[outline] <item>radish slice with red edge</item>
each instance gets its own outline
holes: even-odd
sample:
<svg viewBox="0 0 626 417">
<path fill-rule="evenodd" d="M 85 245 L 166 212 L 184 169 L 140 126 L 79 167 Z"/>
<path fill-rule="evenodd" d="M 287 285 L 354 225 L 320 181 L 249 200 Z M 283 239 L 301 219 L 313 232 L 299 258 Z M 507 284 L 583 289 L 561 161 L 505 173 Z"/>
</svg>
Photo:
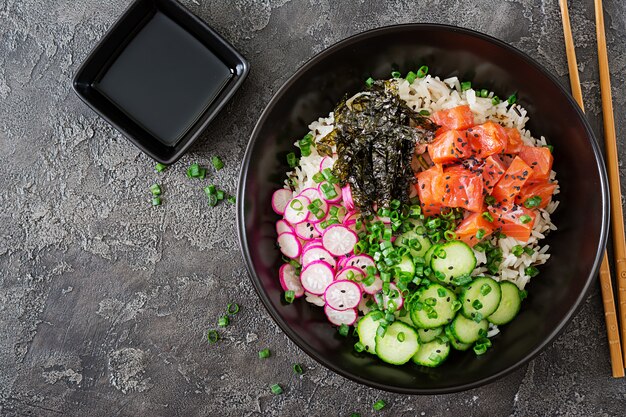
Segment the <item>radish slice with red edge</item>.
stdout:
<svg viewBox="0 0 626 417">
<path fill-rule="evenodd" d="M 355 282 L 348 280 L 339 280 L 331 283 L 326 289 L 324 296 L 327 305 L 336 310 L 340 310 L 341 311 L 357 307 L 362 297 L 362 291 L 360 286 Z"/>
<path fill-rule="evenodd" d="M 374 259 L 367 255 L 356 255 L 349 258 L 345 266 L 353 266 L 359 268 L 364 271 L 366 271 L 367 266 L 371 266 L 375 267 L 375 263 Z"/>
<path fill-rule="evenodd" d="M 323 261 L 316 261 L 303 268 L 300 278 L 302 286 L 306 292 L 316 295 L 321 296 L 329 285 L 333 282 L 334 276 L 333 268 L 327 263 Z"/>
<path fill-rule="evenodd" d="M 372 295 L 382 290 L 383 282 L 381 278 L 377 275 L 376 275 L 373 283 L 369 285 L 365 285 L 364 283 L 361 283 L 364 292 L 368 294 Z"/>
<path fill-rule="evenodd" d="M 394 283 L 390 283 L 389 288 L 389 295 L 382 294 L 382 306 L 385 310 L 389 308 L 390 301 L 393 301 L 396 305 L 396 310 L 401 309 L 404 303 L 403 297 L 401 296 L 400 292 L 397 287 Z M 395 294 L 395 297 L 391 296 Z M 382 285 L 381 288 L 382 290 Z"/>
<path fill-rule="evenodd" d="M 324 312 L 328 318 L 329 322 L 337 326 L 339 326 L 343 324 L 348 325 L 352 325 L 356 322 L 358 315 L 356 309 L 349 309 L 341 311 L 332 308 L 327 305 L 324 308 Z"/>
<path fill-rule="evenodd" d="M 321 236 L 313 224 L 307 221 L 300 223 L 295 226 L 295 232 L 298 237 L 306 241 L 312 240 Z"/>
<path fill-rule="evenodd" d="M 355 232 L 342 225 L 334 224 L 325 229 L 322 236 L 322 241 L 325 249 L 335 256 L 339 256 L 347 254 L 353 251 L 354 247 L 358 241 L 358 238 Z"/>
<path fill-rule="evenodd" d="M 319 170 L 321 173 L 324 169 L 328 168 L 332 169 L 334 164 L 334 162 L 332 159 L 332 158 L 326 156 L 321 160 L 319 168 Z"/>
<path fill-rule="evenodd" d="M 279 275 L 281 286 L 284 291 L 294 291 L 295 296 L 296 298 L 304 296 L 304 290 L 302 286 L 298 275 L 297 275 L 295 267 L 290 264 L 283 264 L 279 270 Z"/>
<path fill-rule="evenodd" d="M 355 206 L 352 196 L 351 189 L 349 184 L 347 184 L 341 189 L 341 193 L 344 205 L 349 211 L 354 210 Z"/>
<path fill-rule="evenodd" d="M 315 223 L 320 222 L 325 219 L 328 214 L 329 207 L 328 203 L 324 200 L 318 190 L 318 189 L 309 187 L 300 192 L 299 196 L 304 196 L 308 198 L 312 202 L 319 200 L 319 213 L 311 213 L 309 220 L 311 223 Z"/>
<path fill-rule="evenodd" d="M 310 200 L 306 197 L 301 195 L 296 197 L 289 201 L 285 210 L 284 215 L 285 220 L 286 220 L 293 225 L 306 221 L 310 217 L 310 212 L 307 207 L 310 203 Z"/>
<path fill-rule="evenodd" d="M 335 280 L 349 280 L 360 281 L 365 277 L 364 271 L 356 267 L 345 267 L 335 275 Z"/>
<path fill-rule="evenodd" d="M 331 184 L 325 181 L 321 182 L 318 186 L 318 191 L 321 196 L 328 202 L 331 203 L 335 203 L 341 201 L 342 197 L 342 192 L 340 187 L 336 184 Z M 327 185 L 325 184 L 332 185 L 335 191 L 335 197 L 324 197 L 324 195 L 323 190 L 322 192 L 323 187 L 327 187 Z"/>
<path fill-rule="evenodd" d="M 325 306 L 325 302 L 323 298 L 317 295 L 315 295 L 305 291 L 305 300 L 309 303 L 313 304 L 320 307 L 324 307 Z"/>
<path fill-rule="evenodd" d="M 319 261 L 323 261 L 330 265 L 334 269 L 336 266 L 336 262 L 334 258 L 327 250 L 322 247 L 313 247 L 302 253 L 302 258 L 301 262 L 304 268 L 305 267 L 314 262 Z"/>
<path fill-rule="evenodd" d="M 295 233 L 294 229 L 286 220 L 282 219 L 276 222 L 276 230 L 278 235 L 282 234 L 283 233 Z"/>
<path fill-rule="evenodd" d="M 321 238 L 315 238 L 305 243 L 305 245 L 303 247 L 303 253 L 312 248 L 317 247 L 323 248 L 323 246 Z"/>
<path fill-rule="evenodd" d="M 293 193 L 291 190 L 282 188 L 284 189 L 279 189 L 274 192 L 272 196 L 272 202 L 271 200 L 273 210 L 279 215 L 283 215 L 288 204 L 293 197 Z"/>
<path fill-rule="evenodd" d="M 282 253 L 286 256 L 290 258 L 294 259 L 300 256 L 302 252 L 302 246 L 296 235 L 293 233 L 287 232 L 279 235 L 277 239 L 278 244 Z"/>
</svg>

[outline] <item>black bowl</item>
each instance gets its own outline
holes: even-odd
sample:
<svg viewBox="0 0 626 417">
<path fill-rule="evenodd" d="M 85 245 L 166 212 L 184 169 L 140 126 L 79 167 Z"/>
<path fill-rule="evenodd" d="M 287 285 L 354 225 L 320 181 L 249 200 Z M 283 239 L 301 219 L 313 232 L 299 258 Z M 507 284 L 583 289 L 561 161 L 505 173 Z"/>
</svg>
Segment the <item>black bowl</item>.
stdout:
<svg viewBox="0 0 626 417">
<path fill-rule="evenodd" d="M 574 314 L 595 277 L 606 241 L 609 211 L 607 182 L 603 161 L 592 131 L 580 109 L 570 95 L 553 76 L 525 54 L 494 38 L 472 31 L 455 27 L 429 24 L 408 24 L 377 29 L 348 38 L 318 54 L 295 73 L 273 97 L 256 125 L 244 158 L 238 193 L 238 229 L 243 254 L 254 285 L 268 311 L 281 328 L 297 345 L 323 365 L 352 380 L 377 388 L 406 394 L 436 394 L 464 390 L 493 381 L 527 362 L 557 336 Z M 358 354 L 352 348 L 356 340 L 341 337 L 327 321 L 321 309 L 300 300 L 289 306 L 283 301 L 278 276 L 280 254 L 275 245 L 275 222 L 278 218 L 270 206 L 271 193 L 281 186 L 286 170 L 285 154 L 294 150 L 292 143 L 307 132 L 307 124 L 328 113 L 342 96 L 359 91 L 368 77 L 388 78 L 393 68 L 404 73 L 427 64 L 431 73 L 442 77 L 457 76 L 503 96 L 517 90 L 520 104 L 527 109 L 530 119 L 528 126 L 536 136 L 544 135 L 554 147 L 555 159 L 554 167 L 561 185 L 560 206 L 552 217 L 559 230 L 549 235 L 545 242 L 551 246 L 551 258 L 527 287 L 529 294 L 517 319 L 502 329 L 487 354 L 477 358 L 472 352 L 454 352 L 440 368 L 429 369 L 410 364 L 401 367 L 389 365 L 366 353 Z"/>
</svg>

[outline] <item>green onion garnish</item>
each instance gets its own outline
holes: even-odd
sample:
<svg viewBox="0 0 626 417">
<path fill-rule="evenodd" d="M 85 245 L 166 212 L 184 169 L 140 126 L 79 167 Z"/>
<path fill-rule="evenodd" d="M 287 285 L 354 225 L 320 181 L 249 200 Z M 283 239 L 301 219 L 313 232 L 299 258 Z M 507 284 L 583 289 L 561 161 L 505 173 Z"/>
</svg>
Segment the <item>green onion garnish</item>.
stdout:
<svg viewBox="0 0 626 417">
<path fill-rule="evenodd" d="M 554 150 L 554 147 L 551 145 L 545 145 L 545 147 L 547 147 L 552 154 Z"/>
<path fill-rule="evenodd" d="M 399 78 L 401 77 L 401 73 L 398 71 L 395 71 L 391 72 L 392 79 L 393 78 Z"/>
<path fill-rule="evenodd" d="M 338 332 L 341 336 L 345 337 L 348 335 L 349 331 L 349 326 L 348 326 L 345 324 L 341 324 L 338 328 Z"/>
<path fill-rule="evenodd" d="M 165 171 L 168 167 L 167 165 L 161 163 L 157 163 L 155 167 L 155 169 L 157 172 L 161 172 Z"/>
<path fill-rule="evenodd" d="M 300 375 L 304 373 L 302 366 L 299 364 L 293 364 L 292 368 L 294 372 L 295 373 Z"/>
<path fill-rule="evenodd" d="M 153 196 L 157 196 L 161 194 L 161 189 L 159 185 L 160 184 L 154 184 L 150 186 L 150 190 Z"/>
<path fill-rule="evenodd" d="M 214 207 L 217 205 L 218 201 L 217 194 L 212 194 L 208 196 L 208 204 L 209 206 Z"/>
<path fill-rule="evenodd" d="M 288 165 L 292 168 L 296 167 L 298 162 L 297 159 L 297 158 L 294 152 L 290 152 L 286 157 Z"/>
<path fill-rule="evenodd" d="M 486 196 L 484 200 L 487 205 L 492 206 L 496 204 L 497 200 L 492 196 Z"/>
<path fill-rule="evenodd" d="M 511 250 L 512 253 L 517 257 L 521 256 L 524 252 L 524 248 L 520 245 L 515 245 Z"/>
<path fill-rule="evenodd" d="M 296 199 L 295 199 L 290 202 L 290 207 L 295 210 L 297 211 L 301 211 L 304 209 L 304 205 L 303 204 L 300 200 Z"/>
<path fill-rule="evenodd" d="M 481 89 L 479 92 L 479 96 L 483 98 L 487 98 L 489 94 L 489 91 L 486 89 Z"/>
<path fill-rule="evenodd" d="M 217 156 L 213 156 L 212 158 L 211 156 L 211 162 L 213 166 L 216 170 L 221 170 L 224 166 L 224 164 L 222 160 Z"/>
<path fill-rule="evenodd" d="M 227 313 L 233 315 L 237 314 L 240 310 L 240 306 L 236 303 L 229 303 L 227 306 Z"/>
<path fill-rule="evenodd" d="M 361 417 L 361 414 L 359 413 L 352 413 L 351 412 L 350 417 Z"/>
<path fill-rule="evenodd" d="M 408 83 L 411 84 L 414 82 L 417 77 L 417 74 L 412 71 L 409 71 L 406 76 L 405 78 Z"/>
<path fill-rule="evenodd" d="M 365 82 L 366 86 L 371 87 L 375 81 L 372 77 L 369 77 Z"/>
<path fill-rule="evenodd" d="M 472 307 L 477 310 L 480 310 L 483 306 L 483 304 L 478 300 L 474 300 L 472 303 Z"/>
<path fill-rule="evenodd" d="M 373 405 L 374 410 L 379 411 L 386 407 L 386 403 L 383 399 L 376 401 Z"/>
<path fill-rule="evenodd" d="M 539 274 L 539 270 L 535 267 L 533 266 L 531 266 L 526 268 L 525 267 L 524 274 L 532 278 L 533 277 L 537 276 Z"/>
<path fill-rule="evenodd" d="M 517 101 L 517 97 L 516 93 L 513 93 L 507 100 L 508 104 L 511 105 L 516 103 Z"/>
<path fill-rule="evenodd" d="M 492 222 L 495 220 L 490 212 L 483 212 L 481 215 L 484 219 L 490 222 Z"/>
<path fill-rule="evenodd" d="M 207 338 L 210 344 L 215 343 L 219 340 L 219 335 L 217 331 L 215 330 L 209 330 L 207 333 Z"/>
<path fill-rule="evenodd" d="M 223 316 L 219 318 L 218 322 L 218 326 L 221 327 L 225 327 L 229 325 L 229 320 L 228 316 Z"/>
<path fill-rule="evenodd" d="M 441 288 L 438 288 L 437 291 L 438 297 L 442 298 L 446 296 L 446 292 L 445 289 Z"/>
<path fill-rule="evenodd" d="M 527 255 L 532 256 L 535 252 L 532 248 L 528 246 L 529 247 L 524 247 L 524 253 L 529 254 Z"/>
<path fill-rule="evenodd" d="M 471 89 L 471 85 L 472 85 L 470 81 L 466 81 L 461 83 L 461 90 L 462 92 Z"/>
<path fill-rule="evenodd" d="M 319 173 L 314 174 L 312 178 L 315 182 L 319 184 L 320 183 L 323 181 L 324 181 L 324 175 L 323 177 L 322 173 L 318 172 Z"/>
<path fill-rule="evenodd" d="M 419 68 L 417 72 L 417 76 L 420 78 L 424 78 L 427 74 L 429 69 L 427 65 L 426 67 L 425 65 Z"/>
<path fill-rule="evenodd" d="M 479 240 L 483 239 L 486 233 L 484 229 L 480 228 L 476 233 L 476 238 Z"/>
<path fill-rule="evenodd" d="M 526 290 L 521 290 L 519 293 L 521 300 L 523 300 L 527 298 L 528 294 Z"/>
<path fill-rule="evenodd" d="M 284 296 L 285 301 L 291 304 L 295 299 L 295 291 L 291 290 L 287 290 L 289 291 L 285 291 Z"/>
<path fill-rule="evenodd" d="M 161 198 L 157 196 L 156 196 L 154 197 L 153 197 L 151 202 L 152 204 L 152 206 L 160 206 L 161 204 Z"/>
<path fill-rule="evenodd" d="M 520 220 L 522 224 L 526 224 L 532 221 L 532 217 L 526 214 L 525 214 L 521 216 L 520 216 L 519 220 Z"/>
<path fill-rule="evenodd" d="M 419 114 L 424 116 L 428 116 L 430 115 L 430 111 L 424 109 L 419 111 Z"/>
<path fill-rule="evenodd" d="M 264 359 L 265 359 L 271 356 L 271 353 L 269 349 L 268 348 L 261 350 L 258 354 L 259 358 Z"/>
<path fill-rule="evenodd" d="M 406 337 L 404 332 L 399 332 L 397 335 L 397 340 L 402 343 L 403 342 L 405 341 L 405 337 Z"/>
<path fill-rule="evenodd" d="M 541 203 L 542 202 L 542 198 L 539 196 L 534 196 L 530 198 L 529 198 L 523 203 L 524 207 L 529 208 L 529 209 L 532 208 L 538 207 Z"/>
<path fill-rule="evenodd" d="M 216 196 L 219 201 L 223 200 L 225 196 L 225 194 L 223 190 L 219 190 L 216 192 Z"/>
<path fill-rule="evenodd" d="M 275 395 L 279 395 L 283 393 L 283 391 L 282 387 L 278 384 L 274 384 L 270 386 L 271 392 Z"/>
<path fill-rule="evenodd" d="M 480 289 L 480 291 L 481 295 L 485 296 L 489 294 L 492 290 L 491 286 L 488 284 L 483 284 Z"/>
<path fill-rule="evenodd" d="M 234 196 L 228 196 L 227 199 L 228 202 L 232 204 L 235 204 L 236 202 L 236 197 Z"/>
<path fill-rule="evenodd" d="M 500 103 L 501 101 L 499 97 L 498 96 L 494 96 L 492 99 L 492 105 L 496 105 Z"/>
<path fill-rule="evenodd" d="M 365 351 L 365 346 L 360 342 L 356 342 L 354 346 L 355 351 L 359 352 L 363 352 L 364 349 Z"/>
</svg>

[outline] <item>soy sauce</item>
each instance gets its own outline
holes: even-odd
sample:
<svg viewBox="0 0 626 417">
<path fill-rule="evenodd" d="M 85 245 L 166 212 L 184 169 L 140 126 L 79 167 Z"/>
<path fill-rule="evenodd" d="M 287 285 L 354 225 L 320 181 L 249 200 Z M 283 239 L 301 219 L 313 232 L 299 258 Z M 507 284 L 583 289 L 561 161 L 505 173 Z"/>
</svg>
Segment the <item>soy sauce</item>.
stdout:
<svg viewBox="0 0 626 417">
<path fill-rule="evenodd" d="M 233 71 L 202 43 L 164 14 L 157 12 L 126 46 L 96 83 L 94 87 L 111 100 L 116 106 L 160 141 L 169 146 L 174 146 L 194 124 L 205 110 L 217 96 L 233 75 Z"/>
</svg>

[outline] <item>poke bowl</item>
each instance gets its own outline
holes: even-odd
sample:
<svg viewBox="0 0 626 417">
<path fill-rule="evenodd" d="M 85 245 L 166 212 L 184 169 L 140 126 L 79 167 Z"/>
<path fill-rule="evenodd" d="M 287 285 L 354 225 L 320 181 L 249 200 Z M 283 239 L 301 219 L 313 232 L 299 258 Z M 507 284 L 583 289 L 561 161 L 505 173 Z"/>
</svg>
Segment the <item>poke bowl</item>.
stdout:
<svg viewBox="0 0 626 417">
<path fill-rule="evenodd" d="M 321 364 L 356 382 L 399 393 L 432 394 L 464 390 L 493 381 L 527 362 L 553 340 L 571 319 L 595 277 L 607 237 L 608 193 L 603 161 L 592 132 L 580 109 L 558 80 L 525 54 L 498 40 L 471 30 L 432 24 L 406 24 L 372 30 L 341 41 L 312 58 L 286 82 L 267 105 L 252 134 L 243 163 L 238 192 L 238 231 L 243 254 L 255 288 L 269 313 L 290 339 Z"/>
</svg>

